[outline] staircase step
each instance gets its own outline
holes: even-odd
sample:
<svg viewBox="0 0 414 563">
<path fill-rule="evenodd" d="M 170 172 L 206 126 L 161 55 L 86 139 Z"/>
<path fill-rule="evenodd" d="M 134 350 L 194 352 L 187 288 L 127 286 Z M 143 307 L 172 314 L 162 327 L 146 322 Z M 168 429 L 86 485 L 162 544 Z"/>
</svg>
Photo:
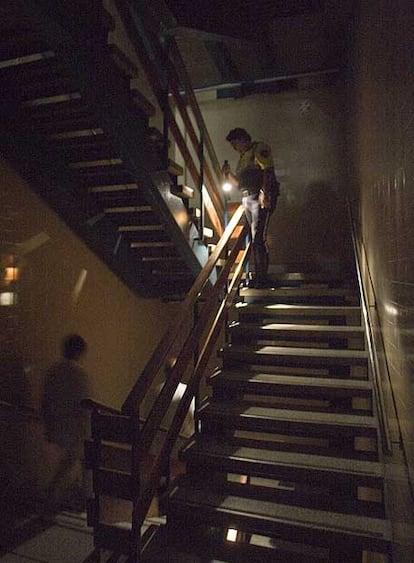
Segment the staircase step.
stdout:
<svg viewBox="0 0 414 563">
<path fill-rule="evenodd" d="M 244 402 L 211 400 L 200 408 L 198 415 L 202 424 L 202 431 L 210 432 L 212 428 L 240 429 L 255 432 L 261 432 L 281 434 L 289 434 L 305 436 L 329 437 L 341 439 L 345 437 L 364 437 L 377 438 L 377 422 L 375 417 L 345 414 L 317 412 L 311 412 L 296 410 L 257 406 Z"/>
<path fill-rule="evenodd" d="M 76 136 L 67 136 L 76 134 L 76 132 L 66 133 L 49 136 L 48 142 L 51 149 L 63 159 L 67 162 L 84 161 L 95 161 L 107 159 L 111 159 L 114 153 L 114 149 L 106 137 L 101 133 L 97 134 L 92 131 L 96 130 L 83 130 Z"/>
<path fill-rule="evenodd" d="M 255 447 L 240 446 L 226 441 L 219 437 L 201 435 L 190 441 L 180 453 L 180 459 L 195 468 L 204 473 L 213 469 L 222 472 L 229 472 L 245 475 L 277 479 L 289 482 L 304 482 L 314 485 L 334 485 L 339 487 L 343 485 L 358 487 L 362 486 L 376 488 L 382 488 L 383 471 L 382 465 L 377 462 L 291 452 L 286 452 Z"/>
<path fill-rule="evenodd" d="M 229 345 L 222 349 L 221 353 L 225 367 L 242 364 L 280 366 L 302 366 L 323 368 L 323 367 L 346 366 L 357 366 L 366 368 L 368 363 L 368 352 L 359 350 L 298 348 L 286 346 L 269 346 L 253 347 L 233 345 Z"/>
<path fill-rule="evenodd" d="M 333 288 L 320 285 L 310 285 L 299 287 L 272 287 L 259 289 L 249 288 L 240 288 L 240 296 L 244 298 L 253 298 L 257 303 L 257 300 L 264 300 L 282 303 L 285 302 L 297 302 L 318 303 L 337 302 L 337 304 L 344 303 L 350 303 L 357 304 L 359 300 L 354 290 L 349 288 Z"/>
<path fill-rule="evenodd" d="M 230 370 L 218 370 L 207 381 L 215 388 L 222 388 L 240 392 L 266 396 L 296 396 L 304 398 L 317 397 L 342 398 L 363 397 L 368 398 L 372 396 L 372 386 L 369 381 L 344 378 L 339 378 L 291 375 Z"/>
<path fill-rule="evenodd" d="M 341 287 L 354 286 L 348 282 L 350 281 L 339 277 L 338 278 L 334 278 L 323 273 L 317 272 L 304 272 L 299 271 L 295 272 L 275 273 L 269 273 L 268 277 L 273 284 L 277 287 L 279 285 L 299 286 L 314 285 L 316 284 L 328 287 Z"/>
<path fill-rule="evenodd" d="M 254 321 L 258 319 L 280 319 L 284 321 L 287 319 L 302 319 L 323 320 L 329 321 L 333 324 L 345 324 L 346 319 L 348 324 L 360 326 L 361 320 L 361 316 L 360 307 L 354 306 L 324 306 L 310 305 L 274 304 L 238 303 L 235 307 L 235 311 L 238 315 L 240 320 L 245 320 L 250 319 Z"/>
<path fill-rule="evenodd" d="M 327 563 L 329 554 L 322 548 L 310 548 L 304 549 L 300 546 L 287 542 L 278 541 L 272 542 L 268 539 L 257 535 L 244 538 L 241 534 L 237 534 L 237 541 L 228 541 L 224 536 L 224 531 L 210 529 L 204 533 L 192 529 L 191 537 L 186 530 L 175 526 L 170 521 L 167 526 L 159 529 L 158 533 L 154 535 L 143 554 L 143 563 L 203 563 L 207 562 L 212 563 L 251 563 L 255 562 L 266 563 L 286 563 L 294 560 L 294 563 Z"/>
<path fill-rule="evenodd" d="M 319 342 L 328 344 L 333 341 L 344 341 L 344 343 L 362 349 L 364 345 L 364 331 L 362 326 L 350 326 L 320 325 L 276 323 L 259 324 L 251 323 L 233 322 L 228 328 L 228 333 L 231 337 L 232 342 L 244 342 L 253 340 L 268 341 L 282 340 L 291 341 L 307 341 L 313 343 Z"/>
<path fill-rule="evenodd" d="M 391 530 L 388 522 L 380 518 L 331 512 L 277 503 L 228 494 L 221 489 L 215 491 L 210 482 L 193 481 L 188 475 L 180 478 L 172 485 L 169 503 L 168 518 L 174 521 L 176 527 L 179 522 L 182 527 L 187 526 L 191 530 L 191 526 L 204 525 L 226 526 L 251 533 L 273 536 L 297 542 L 330 547 L 333 551 L 351 545 L 353 549 L 367 550 L 389 553 L 391 545 Z"/>
<path fill-rule="evenodd" d="M 17 60 L 43 54 L 49 50 L 49 46 L 48 44 L 39 33 L 26 29 L 25 38 L 14 30 L 2 31 L 2 36 L 0 40 L 0 61 L 19 61 Z"/>
<path fill-rule="evenodd" d="M 59 103 L 44 104 L 34 105 L 24 110 L 30 110 L 30 116 L 29 116 L 31 127 L 37 134 L 46 136 L 64 134 L 79 130 L 94 130 L 99 128 L 97 119 L 91 116 L 85 108 L 81 106 L 81 100 L 75 98 L 71 99 L 69 98 Z M 66 106 L 66 112 L 64 112 L 62 107 L 59 107 L 60 113 L 58 114 L 55 106 L 62 106 Z M 43 113 L 33 113 L 33 110 L 41 109 L 48 110 Z"/>
<path fill-rule="evenodd" d="M 39 100 L 53 99 L 59 96 L 73 96 L 77 94 L 81 97 L 78 89 L 70 77 L 58 77 L 53 80 L 47 81 L 46 79 L 44 83 L 25 84 L 19 91 L 18 85 L 11 85 L 4 94 L 3 101 L 20 101 L 22 104 L 33 105 Z"/>
</svg>

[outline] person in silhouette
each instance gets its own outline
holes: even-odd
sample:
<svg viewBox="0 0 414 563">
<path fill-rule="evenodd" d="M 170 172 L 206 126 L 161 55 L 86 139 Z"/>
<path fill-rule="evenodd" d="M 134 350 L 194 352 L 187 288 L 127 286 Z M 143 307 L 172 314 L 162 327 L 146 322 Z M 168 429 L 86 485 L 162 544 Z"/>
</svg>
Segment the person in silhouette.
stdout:
<svg viewBox="0 0 414 563">
<path fill-rule="evenodd" d="M 267 286 L 267 274 L 269 262 L 268 250 L 266 240 L 269 218 L 275 209 L 279 193 L 279 183 L 275 175 L 273 160 L 270 147 L 266 143 L 253 141 L 249 133 L 244 128 L 234 128 L 228 134 L 226 139 L 240 155 L 236 170 L 233 174 L 227 160 L 222 168 L 222 172 L 228 181 L 242 192 L 242 202 L 248 222 L 250 226 L 255 266 L 255 278 L 252 285 L 258 288 Z"/>
<path fill-rule="evenodd" d="M 88 435 L 89 423 L 89 414 L 81 405 L 82 400 L 89 396 L 89 386 L 87 374 L 82 367 L 81 362 L 87 351 L 87 345 L 84 339 L 76 334 L 70 334 L 62 341 L 62 359 L 51 367 L 46 374 L 42 407 L 45 429 L 45 436 L 48 441 L 56 445 L 60 450 L 61 460 L 48 489 L 47 500 L 52 505 L 65 505 L 69 508 L 82 509 L 85 499 L 85 490 L 82 459 L 84 442 Z"/>
</svg>

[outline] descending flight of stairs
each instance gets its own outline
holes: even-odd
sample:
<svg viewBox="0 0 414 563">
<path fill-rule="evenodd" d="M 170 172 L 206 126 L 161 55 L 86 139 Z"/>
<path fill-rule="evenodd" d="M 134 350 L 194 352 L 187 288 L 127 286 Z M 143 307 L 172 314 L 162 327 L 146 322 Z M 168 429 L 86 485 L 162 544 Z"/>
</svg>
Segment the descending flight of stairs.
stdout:
<svg viewBox="0 0 414 563">
<path fill-rule="evenodd" d="M 0 7 L 0 76 L 1 88 L 0 111 L 0 150 L 28 182 L 69 225 L 134 291 L 149 297 L 166 297 L 187 292 L 202 267 L 197 256 L 206 259 L 208 252 L 199 247 L 197 230 L 191 227 L 190 218 L 182 199 L 176 195 L 176 177 L 183 172 L 173 163 L 165 163 L 146 137 L 149 121 L 156 109 L 132 84 L 139 72 L 136 67 L 115 44 L 108 44 L 108 35 L 115 25 L 112 16 L 104 10 L 101 1 L 80 3 L 78 15 L 72 3 L 24 0 L 5 0 Z"/>
<path fill-rule="evenodd" d="M 155 556 L 160 561 L 228 561 L 235 562 L 270 561 L 302 563 L 390 561 L 390 526 L 385 513 L 382 455 L 360 307 L 354 288 L 311 280 L 300 282 L 292 274 L 268 290 L 242 289 L 227 331 L 228 342 L 221 351 L 222 366 L 208 379 L 213 392 L 197 413 L 197 432 L 181 453 L 187 471 L 172 484 L 168 501 L 167 526 L 163 533 L 164 551 L 171 559 Z"/>
</svg>

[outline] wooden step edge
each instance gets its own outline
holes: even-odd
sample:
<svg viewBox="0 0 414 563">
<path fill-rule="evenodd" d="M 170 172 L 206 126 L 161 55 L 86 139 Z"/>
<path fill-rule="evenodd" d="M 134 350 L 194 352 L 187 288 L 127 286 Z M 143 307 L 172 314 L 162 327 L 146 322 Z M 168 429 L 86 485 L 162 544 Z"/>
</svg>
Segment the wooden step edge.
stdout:
<svg viewBox="0 0 414 563">
<path fill-rule="evenodd" d="M 224 422 L 227 420 L 239 421 L 244 420 L 252 425 L 260 424 L 261 426 L 285 423 L 291 425 L 295 424 L 309 426 L 315 425 L 331 429 L 331 431 L 346 430 L 360 431 L 361 435 L 366 432 L 371 434 L 377 432 L 378 428 L 378 424 L 377 419 L 373 416 L 364 416 L 360 415 L 302 411 L 287 409 L 279 409 L 271 407 L 256 407 L 247 403 L 231 403 L 223 401 L 214 400 L 210 400 L 199 409 L 198 414 L 201 420 L 206 417 L 215 419 Z"/>
<path fill-rule="evenodd" d="M 171 193 L 174 195 L 183 199 L 192 199 L 194 196 L 195 190 L 189 186 L 180 184 L 176 186 L 172 185 L 171 188 Z"/>
<path fill-rule="evenodd" d="M 193 440 L 180 451 L 179 458 L 184 462 L 202 466 L 214 465 L 224 469 L 230 466 L 234 468 L 241 464 L 245 469 L 251 466 L 253 472 L 264 471 L 267 475 L 274 474 L 274 470 L 281 470 L 292 471 L 292 481 L 296 472 L 308 473 L 312 475 L 316 473 L 320 474 L 322 479 L 327 479 L 336 482 L 338 478 L 347 481 L 382 484 L 384 476 L 382 463 L 348 458 L 338 458 L 326 456 L 275 451 L 275 460 L 270 456 L 266 456 L 266 450 L 245 447 L 236 449 L 229 444 L 228 451 L 220 449 L 220 441 L 214 445 L 214 440 L 207 440 L 199 439 Z"/>
<path fill-rule="evenodd" d="M 150 559 L 150 563 L 170 563 L 171 546 L 177 550 L 177 555 L 173 552 L 172 561 L 189 561 L 188 556 L 192 556 L 191 562 L 201 561 L 193 558 L 197 555 L 211 562 L 244 563 L 258 562 L 263 563 L 285 563 L 289 562 L 300 563 L 328 563 L 329 552 L 325 549 L 314 546 L 303 546 L 290 542 L 284 542 L 280 540 L 272 540 L 259 535 L 244 534 L 238 530 L 236 541 L 231 541 L 214 533 L 211 529 L 203 533 L 202 530 L 193 528 L 191 531 L 186 527 L 170 522 L 168 526 L 168 542 L 164 547 L 164 551 L 167 551 L 167 558 L 164 559 L 160 551 L 155 559 Z"/>
<path fill-rule="evenodd" d="M 372 392 L 372 383 L 368 380 L 341 378 L 309 376 L 304 376 L 285 374 L 269 374 L 257 372 L 244 372 L 223 370 L 214 373 L 207 378 L 207 384 L 212 386 L 231 387 L 235 387 L 241 389 L 248 387 L 250 388 L 262 386 L 268 388 L 284 386 L 293 388 L 297 386 L 300 388 L 297 392 L 303 392 L 303 389 L 322 389 L 329 391 L 341 390 L 347 392 L 355 392 L 370 395 Z"/>
<path fill-rule="evenodd" d="M 241 359 L 251 357 L 251 364 L 255 363 L 255 358 L 263 357 L 261 358 L 283 357 L 307 359 L 309 361 L 333 361 L 339 363 L 349 362 L 353 364 L 358 363 L 365 363 L 369 360 L 369 355 L 367 351 L 363 350 L 336 349 L 330 348 L 301 348 L 290 346 L 285 346 L 259 345 L 250 347 L 241 345 L 227 344 L 219 353 L 224 357 L 231 357 L 236 360 L 239 355 Z"/>
<path fill-rule="evenodd" d="M 297 539 L 311 538 L 315 542 L 323 541 L 322 545 L 327 544 L 334 546 L 338 543 L 352 541 L 354 546 L 358 544 L 363 548 L 376 550 L 387 553 L 391 547 L 392 536 L 390 523 L 385 519 L 375 518 L 353 514 L 345 514 L 312 509 L 229 495 L 211 488 L 211 483 L 206 483 L 204 489 L 199 481 L 194 488 L 187 476 L 173 484 L 169 500 L 169 518 L 177 518 L 186 513 L 194 522 L 230 525 L 258 533 L 270 533 L 270 535 L 291 534 Z"/>
<path fill-rule="evenodd" d="M 354 301 L 359 301 L 358 293 L 348 288 L 316 287 L 291 287 L 269 286 L 271 287 L 259 289 L 244 287 L 240 289 L 240 295 L 244 296 L 259 297 L 273 297 L 277 298 L 281 296 L 304 297 L 342 297 L 350 299 Z"/>
<path fill-rule="evenodd" d="M 243 312 L 255 313 L 255 311 L 272 313 L 277 314 L 281 311 L 285 311 L 295 313 L 312 314 L 310 313 L 327 314 L 333 314 L 336 316 L 348 314 L 360 314 L 362 309 L 358 306 L 346 305 L 318 305 L 296 304 L 271 303 L 273 304 L 237 302 L 234 308 Z"/>
<path fill-rule="evenodd" d="M 168 173 L 172 175 L 173 176 L 179 176 L 183 175 L 184 171 L 183 167 L 176 162 L 175 162 L 171 159 L 169 159 L 168 162 L 168 170 L 167 168 Z"/>
<path fill-rule="evenodd" d="M 259 324 L 251 322 L 234 321 L 226 328 L 230 333 L 234 332 L 244 334 L 256 333 L 260 334 L 268 332 L 278 332 L 284 334 L 291 334 L 302 333 L 308 337 L 315 336 L 321 336 L 346 338 L 363 336 L 365 332 L 363 326 L 343 325 L 325 325 L 309 324 L 287 323 L 271 323 Z"/>
</svg>

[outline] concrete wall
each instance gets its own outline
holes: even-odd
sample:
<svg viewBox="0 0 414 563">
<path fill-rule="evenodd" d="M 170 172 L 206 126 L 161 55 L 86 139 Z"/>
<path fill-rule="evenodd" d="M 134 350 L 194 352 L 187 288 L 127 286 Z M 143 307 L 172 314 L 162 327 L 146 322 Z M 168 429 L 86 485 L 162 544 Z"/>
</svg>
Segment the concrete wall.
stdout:
<svg viewBox="0 0 414 563">
<path fill-rule="evenodd" d="M 357 20 L 354 49 L 355 86 L 354 105 L 356 184 L 360 194 L 360 217 L 363 241 L 367 252 L 367 260 L 373 280 L 377 307 L 384 338 L 393 391 L 395 396 L 400 426 L 411 475 L 414 484 L 414 364 L 413 360 L 414 292 L 414 165 L 413 157 L 414 137 L 412 98 L 414 83 L 412 71 L 412 40 L 414 29 L 414 17 L 410 4 L 401 0 L 392 4 L 381 2 L 362 4 Z"/>
<path fill-rule="evenodd" d="M 341 274 L 349 270 L 349 242 L 346 210 L 344 206 L 346 185 L 343 172 L 343 145 L 345 141 L 342 130 L 342 105 L 338 87 L 321 86 L 313 89 L 302 89 L 275 94 L 259 94 L 237 99 L 216 99 L 215 91 L 198 94 L 200 105 L 220 162 L 228 159 L 234 170 L 239 156 L 225 140 L 228 131 L 235 127 L 244 127 L 255 140 L 263 140 L 271 145 L 278 177 L 281 183 L 281 197 L 270 224 L 269 239 L 271 268 L 318 270 Z M 231 200 L 240 199 L 239 194 L 234 193 Z"/>
<path fill-rule="evenodd" d="M 175 306 L 156 300 L 143 299 L 132 293 L 30 189 L 6 161 L 0 161 L 0 298 L 4 304 L 0 307 L 0 399 L 29 403 L 35 407 L 39 406 L 45 369 L 59 357 L 62 337 L 71 332 L 77 332 L 85 338 L 90 347 L 84 366 L 91 380 L 93 396 L 98 400 L 115 407 L 120 406 L 165 330 Z M 10 428 L 0 433 L 2 443 L 3 461 L 7 458 L 14 478 L 27 482 L 31 475 L 16 466 L 41 463 L 40 474 L 49 463 L 43 460 L 50 452 L 44 450 L 41 425 L 29 429 L 25 425 L 13 430 L 18 435 L 10 442 Z M 19 279 L 13 283 L 5 281 L 7 267 L 19 267 Z M 15 305 L 5 305 L 9 294 L 14 294 Z"/>
</svg>

